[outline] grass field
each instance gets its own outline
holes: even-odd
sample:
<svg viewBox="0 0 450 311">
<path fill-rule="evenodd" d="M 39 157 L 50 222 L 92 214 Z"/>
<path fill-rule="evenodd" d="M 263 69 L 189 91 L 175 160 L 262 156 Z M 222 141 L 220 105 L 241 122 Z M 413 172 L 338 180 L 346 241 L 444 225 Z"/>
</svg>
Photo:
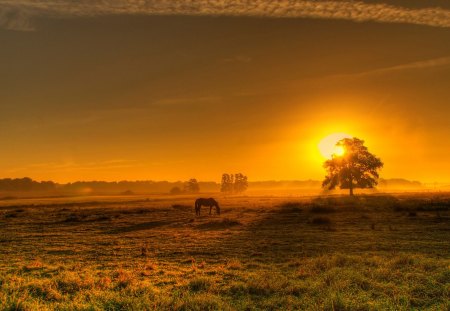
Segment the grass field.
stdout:
<svg viewBox="0 0 450 311">
<path fill-rule="evenodd" d="M 404 310 L 417 309 L 450 310 L 450 193 L 411 195 L 364 195 L 354 197 L 217 197 L 221 205 L 221 215 L 210 215 L 204 207 L 200 217 L 194 217 L 193 197 L 159 197 L 100 198 L 71 201 L 67 199 L 15 202 L 13 207 L 6 200 L 0 206 L 0 310 L 274 310 Z"/>
</svg>

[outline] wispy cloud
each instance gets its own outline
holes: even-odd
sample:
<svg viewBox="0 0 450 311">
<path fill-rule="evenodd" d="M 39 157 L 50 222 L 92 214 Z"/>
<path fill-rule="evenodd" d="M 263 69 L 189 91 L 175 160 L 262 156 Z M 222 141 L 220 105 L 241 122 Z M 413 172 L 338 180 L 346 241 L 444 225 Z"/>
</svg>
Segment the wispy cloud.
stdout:
<svg viewBox="0 0 450 311">
<path fill-rule="evenodd" d="M 8 5 L 3 4 L 0 0 L 0 28 L 4 28 L 12 30 L 29 31 L 34 30 L 34 26 L 32 20 L 32 14 L 28 13 L 28 8 L 24 7 Z"/>
<path fill-rule="evenodd" d="M 326 78 L 330 79 L 343 78 L 358 78 L 368 76 L 387 74 L 393 72 L 398 72 L 408 70 L 417 70 L 450 65 L 450 56 L 446 57 L 443 57 L 425 60 L 396 65 L 394 66 L 379 68 L 362 72 L 355 73 L 349 74 L 342 74 L 327 76 Z"/>
<path fill-rule="evenodd" d="M 43 0 L 39 1 L 31 0 L 0 0 L 0 26 L 8 29 L 25 30 L 33 29 L 33 18 L 37 16 L 63 17 L 129 14 L 170 15 L 250 16 L 281 18 L 314 18 L 351 20 L 360 22 L 367 21 L 394 23 L 404 23 L 424 25 L 439 27 L 450 27 L 450 11 L 442 8 L 427 8 L 415 9 L 390 5 L 381 3 L 377 4 L 371 4 L 360 1 L 353 1 L 271 0 L 113 0 L 109 1 L 99 0 Z"/>
<path fill-rule="evenodd" d="M 443 66 L 450 65 L 450 56 L 446 57 L 444 57 L 426 60 L 414 62 L 383 68 L 377 69 L 363 73 L 366 74 L 374 74 L 390 72 L 394 71 L 398 71 L 416 69 L 422 69 L 434 67 L 438 67 Z"/>
</svg>

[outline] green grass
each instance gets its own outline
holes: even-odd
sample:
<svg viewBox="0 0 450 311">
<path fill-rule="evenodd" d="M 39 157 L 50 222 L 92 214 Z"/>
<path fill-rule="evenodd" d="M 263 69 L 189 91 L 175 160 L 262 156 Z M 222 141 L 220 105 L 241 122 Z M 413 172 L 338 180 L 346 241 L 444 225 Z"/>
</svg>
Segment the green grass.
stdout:
<svg viewBox="0 0 450 311">
<path fill-rule="evenodd" d="M 0 208 L 0 310 L 299 310 L 409 310 L 413 309 L 450 310 L 450 195 L 426 195 L 335 197 L 309 198 L 265 197 L 236 197 L 220 198 L 222 215 L 211 215 L 203 208 L 201 217 L 196 217 L 192 207 L 193 198 L 158 198 L 115 202 L 110 198 L 90 204 L 51 202 L 37 206 L 4 206 Z"/>
</svg>

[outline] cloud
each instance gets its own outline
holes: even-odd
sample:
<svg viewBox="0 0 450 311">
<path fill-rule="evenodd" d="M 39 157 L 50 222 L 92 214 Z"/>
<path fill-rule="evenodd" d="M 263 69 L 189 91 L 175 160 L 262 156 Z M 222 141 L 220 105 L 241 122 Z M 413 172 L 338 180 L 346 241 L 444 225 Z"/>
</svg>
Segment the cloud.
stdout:
<svg viewBox="0 0 450 311">
<path fill-rule="evenodd" d="M 423 69 L 427 68 L 445 66 L 450 64 L 450 56 L 446 57 L 444 57 L 426 60 L 408 63 L 390 67 L 382 68 L 374 70 L 364 73 L 365 74 L 374 74 L 390 72 L 394 71 L 398 71 L 416 69 Z"/>
<path fill-rule="evenodd" d="M 420 70 L 424 70 L 441 67 L 448 66 L 450 65 L 450 56 L 442 57 L 400 64 L 392 66 L 382 67 L 371 69 L 369 70 L 351 73 L 337 73 L 326 75 L 314 77 L 307 78 L 298 80 L 293 80 L 290 87 L 298 88 L 298 83 L 310 83 L 314 85 L 321 84 L 328 81 L 340 81 L 364 79 L 364 78 L 371 77 L 393 74 L 405 71 Z"/>
<path fill-rule="evenodd" d="M 407 63 L 388 67 L 380 68 L 362 72 L 350 74 L 341 74 L 329 76 L 326 78 L 333 78 L 331 79 L 342 78 L 357 78 L 367 76 L 379 75 L 394 72 L 398 72 L 408 70 L 417 70 L 450 65 L 450 56 L 446 56 L 448 57 L 443 57 L 425 60 Z"/>
<path fill-rule="evenodd" d="M 442 8 L 427 8 L 415 9 L 390 5 L 381 3 L 377 4 L 371 4 L 360 1 L 323 1 L 301 0 L 297 1 L 291 0 L 112 0 L 108 1 L 102 0 L 43 0 L 39 1 L 31 0 L 0 0 L 0 26 L 5 28 L 19 30 L 33 30 L 33 18 L 43 16 L 59 18 L 78 16 L 89 16 L 129 14 L 166 15 L 221 16 L 247 16 L 281 18 L 314 18 L 350 20 L 359 22 L 370 21 L 392 23 L 403 23 L 423 25 L 438 27 L 450 27 L 450 11 Z"/>
<path fill-rule="evenodd" d="M 27 12 L 27 8 L 20 8 L 12 6 L 2 6 L 2 2 L 0 0 L 0 28 L 10 29 L 11 30 L 30 31 L 34 30 L 34 26 L 32 24 L 32 19 L 31 15 Z"/>
</svg>

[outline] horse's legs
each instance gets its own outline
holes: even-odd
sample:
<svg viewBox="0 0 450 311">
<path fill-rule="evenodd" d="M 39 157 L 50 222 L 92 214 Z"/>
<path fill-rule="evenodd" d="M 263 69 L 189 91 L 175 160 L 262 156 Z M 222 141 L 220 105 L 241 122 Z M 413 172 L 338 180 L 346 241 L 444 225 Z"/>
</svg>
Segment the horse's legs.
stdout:
<svg viewBox="0 0 450 311">
<path fill-rule="evenodd" d="M 197 204 L 195 206 L 195 210 L 196 216 L 200 216 L 200 208 L 201 206 Z"/>
</svg>

